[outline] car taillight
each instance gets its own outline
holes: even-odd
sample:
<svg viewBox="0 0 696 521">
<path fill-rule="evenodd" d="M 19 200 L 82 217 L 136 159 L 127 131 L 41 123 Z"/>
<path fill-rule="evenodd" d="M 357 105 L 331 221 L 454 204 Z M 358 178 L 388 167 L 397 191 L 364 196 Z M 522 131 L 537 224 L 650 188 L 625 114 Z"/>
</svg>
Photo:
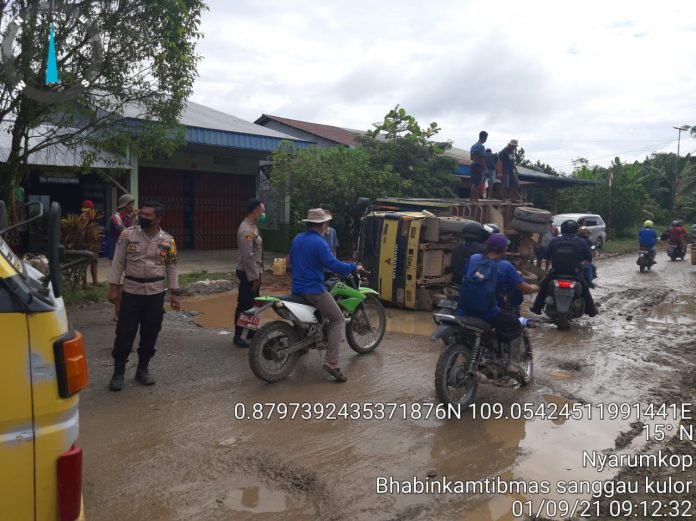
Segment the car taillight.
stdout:
<svg viewBox="0 0 696 521">
<path fill-rule="evenodd" d="M 81 512 L 81 492 L 82 470 L 82 450 L 73 445 L 68 451 L 59 456 L 57 463 L 58 491 L 58 495 L 59 517 L 60 521 L 73 521 L 77 520 Z"/>
<path fill-rule="evenodd" d="M 573 287 L 573 282 L 571 281 L 559 280 L 561 281 L 557 281 L 557 284 L 559 288 L 561 288 L 568 289 Z"/>
<path fill-rule="evenodd" d="M 82 335 L 79 331 L 75 331 L 66 338 L 57 341 L 54 345 L 54 350 L 59 394 L 61 398 L 68 398 L 85 388 L 88 384 L 88 376 L 86 356 L 84 348 L 84 344 Z"/>
</svg>

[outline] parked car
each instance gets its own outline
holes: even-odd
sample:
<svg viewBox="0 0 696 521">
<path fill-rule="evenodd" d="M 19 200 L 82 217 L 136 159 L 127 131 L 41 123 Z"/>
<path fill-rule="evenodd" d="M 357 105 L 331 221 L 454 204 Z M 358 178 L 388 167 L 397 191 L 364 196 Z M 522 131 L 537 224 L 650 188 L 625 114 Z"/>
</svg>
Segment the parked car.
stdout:
<svg viewBox="0 0 696 521">
<path fill-rule="evenodd" d="M 578 213 L 568 213 L 564 214 L 556 214 L 553 219 L 553 224 L 559 227 L 564 221 L 571 220 L 575 221 L 579 223 L 581 219 L 584 219 L 584 225 L 588 227 L 591 233 L 590 238 L 595 245 L 600 249 L 607 240 L 606 225 L 602 218 L 598 214 Z"/>
</svg>

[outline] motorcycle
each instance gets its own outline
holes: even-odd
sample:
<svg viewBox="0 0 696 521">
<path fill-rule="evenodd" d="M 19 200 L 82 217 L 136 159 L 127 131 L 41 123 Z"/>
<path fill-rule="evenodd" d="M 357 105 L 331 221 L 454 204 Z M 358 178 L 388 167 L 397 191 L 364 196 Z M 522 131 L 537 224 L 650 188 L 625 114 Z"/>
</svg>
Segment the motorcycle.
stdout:
<svg viewBox="0 0 696 521">
<path fill-rule="evenodd" d="M 639 256 L 636 262 L 638 265 L 641 273 L 643 273 L 647 270 L 650 271 L 651 267 L 655 263 L 652 257 L 652 254 L 649 249 L 645 247 L 641 247 L 639 251 Z"/>
<path fill-rule="evenodd" d="M 679 257 L 682 261 L 685 257 L 686 253 L 685 242 L 683 243 L 669 242 L 667 249 L 667 253 L 671 260 L 674 261 Z"/>
<path fill-rule="evenodd" d="M 325 349 L 328 344 L 325 328 L 326 323 L 319 311 L 302 296 L 291 295 L 287 296 L 263 296 L 255 298 L 255 307 L 241 313 L 237 324 L 244 328 L 242 338 L 247 338 L 249 331 L 254 331 L 249 350 L 249 362 L 252 372 L 259 378 L 268 382 L 275 382 L 283 379 L 292 372 L 300 356 L 310 349 Z M 386 315 L 374 289 L 360 286 L 363 281 L 354 273 L 342 279 L 330 279 L 325 282 L 327 289 L 344 313 L 346 324 L 346 338 L 350 347 L 359 354 L 371 353 L 379 346 L 386 332 Z M 260 315 L 270 308 L 283 319 L 270 322 L 259 327 Z"/>
<path fill-rule="evenodd" d="M 545 314 L 556 324 L 559 330 L 570 330 L 570 320 L 583 316 L 585 312 L 585 304 L 583 296 L 583 290 L 581 278 L 563 275 L 559 275 L 550 282 L 551 286 L 550 294 L 546 298 L 544 310 Z"/>
<path fill-rule="evenodd" d="M 519 318 L 523 331 L 522 336 L 512 342 L 523 342 L 521 365 L 523 369 L 522 374 L 511 375 L 506 369 L 510 355 L 510 343 L 499 342 L 495 331 L 490 323 L 475 317 L 456 316 L 453 312 L 434 312 L 434 318 L 438 326 L 430 340 L 434 342 L 448 337 L 452 341 L 442 352 L 437 362 L 435 374 L 435 388 L 438 399 L 444 404 L 465 408 L 474 402 L 480 381 L 487 380 L 493 383 L 504 383 L 515 377 L 522 386 L 528 385 L 533 380 L 533 358 L 532 347 L 526 327 L 533 325 L 525 317 Z"/>
</svg>

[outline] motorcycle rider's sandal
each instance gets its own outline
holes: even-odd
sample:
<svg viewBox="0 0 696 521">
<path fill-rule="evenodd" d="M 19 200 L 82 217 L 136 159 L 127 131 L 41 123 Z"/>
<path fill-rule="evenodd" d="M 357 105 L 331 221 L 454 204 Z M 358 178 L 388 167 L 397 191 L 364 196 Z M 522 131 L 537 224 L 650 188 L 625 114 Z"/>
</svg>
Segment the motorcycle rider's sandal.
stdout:
<svg viewBox="0 0 696 521">
<path fill-rule="evenodd" d="M 327 365 L 325 363 L 322 368 L 328 373 L 338 382 L 342 383 L 347 381 L 347 377 L 342 373 L 340 367 L 332 368 Z"/>
</svg>

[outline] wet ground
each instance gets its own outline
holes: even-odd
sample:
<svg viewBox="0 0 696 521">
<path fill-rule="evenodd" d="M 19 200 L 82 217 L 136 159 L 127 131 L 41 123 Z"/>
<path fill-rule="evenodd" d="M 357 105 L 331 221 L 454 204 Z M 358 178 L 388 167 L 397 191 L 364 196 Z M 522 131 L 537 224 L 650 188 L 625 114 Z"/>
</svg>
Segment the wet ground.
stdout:
<svg viewBox="0 0 696 521">
<path fill-rule="evenodd" d="M 72 312 L 71 319 L 85 335 L 90 357 L 91 387 L 81 394 L 81 445 L 85 450 L 84 493 L 88 518 L 102 521 L 157 520 L 511 520 L 513 500 L 588 498 L 586 494 L 484 494 L 376 494 L 377 478 L 473 481 L 487 479 L 538 481 L 597 480 L 612 479 L 627 472 L 615 468 L 602 472 L 583 466 L 582 450 L 626 454 L 665 447 L 684 453 L 694 450 L 694 444 L 678 444 L 671 433 L 662 445 L 644 442 L 641 428 L 628 420 L 595 418 L 511 420 L 519 403 L 561 407 L 565 404 L 640 403 L 693 400 L 693 372 L 696 358 L 691 334 L 696 321 L 696 268 L 685 262 L 660 261 L 649 274 L 640 274 L 632 256 L 600 261 L 596 299 L 601 305 L 601 316 L 576 322 L 571 332 L 560 332 L 547 323 L 531 331 L 535 354 L 535 383 L 524 389 L 481 385 L 477 399 L 479 415 L 502 409 L 509 418 L 444 420 L 423 417 L 436 400 L 432 380 L 441 345 L 428 342 L 434 325 L 428 313 L 388 309 L 389 329 L 382 345 L 372 354 L 357 357 L 344 343 L 341 364 L 350 381 L 339 386 L 321 371 L 321 356 L 314 350 L 303 357 L 291 377 L 272 386 L 256 379 L 249 369 L 246 352 L 233 346 L 229 331 L 235 296 L 231 293 L 186 299 L 185 310 L 198 312 L 191 322 L 185 314 L 168 313 L 153 365 L 158 384 L 148 389 L 133 383 L 134 356 L 125 390 L 117 395 L 106 390 L 111 370 L 110 350 L 113 331 L 110 309 L 106 306 Z M 378 416 L 383 403 L 386 419 L 344 419 L 341 414 L 350 416 L 354 403 Z M 291 420 L 293 407 L 270 410 L 275 403 L 301 404 Z M 657 421 L 677 428 L 678 420 Z"/>
</svg>

